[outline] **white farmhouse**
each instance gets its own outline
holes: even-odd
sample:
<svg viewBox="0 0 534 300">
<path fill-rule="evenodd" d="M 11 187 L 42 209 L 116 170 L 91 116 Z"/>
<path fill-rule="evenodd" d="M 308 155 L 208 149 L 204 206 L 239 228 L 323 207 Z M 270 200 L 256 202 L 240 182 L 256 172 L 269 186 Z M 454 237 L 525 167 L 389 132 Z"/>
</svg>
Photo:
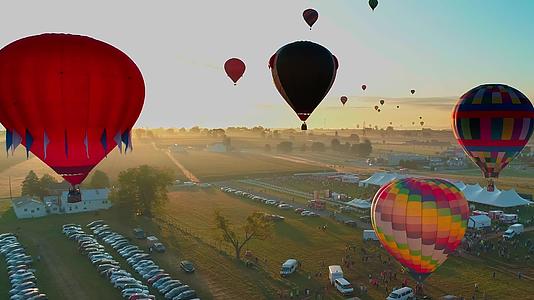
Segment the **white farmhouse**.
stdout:
<svg viewBox="0 0 534 300">
<path fill-rule="evenodd" d="M 45 204 L 41 201 L 26 196 L 12 200 L 12 204 L 13 208 L 18 219 L 30 218 L 41 217 L 47 215 Z"/>
<path fill-rule="evenodd" d="M 64 191 L 60 197 L 60 210 L 65 213 L 74 213 L 92 211 L 104 209 L 109 209 L 112 205 L 108 198 L 109 194 L 109 189 L 81 189 L 81 201 L 74 203 L 68 203 L 68 191 Z"/>
</svg>

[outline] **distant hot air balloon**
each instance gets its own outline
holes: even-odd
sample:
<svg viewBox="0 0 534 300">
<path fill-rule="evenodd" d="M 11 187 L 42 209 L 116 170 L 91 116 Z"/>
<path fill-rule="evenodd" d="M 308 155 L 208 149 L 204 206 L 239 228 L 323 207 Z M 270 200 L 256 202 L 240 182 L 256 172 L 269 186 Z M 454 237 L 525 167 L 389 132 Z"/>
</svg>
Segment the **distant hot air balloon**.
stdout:
<svg viewBox="0 0 534 300">
<path fill-rule="evenodd" d="M 306 23 L 307 23 L 311 31 L 313 24 L 317 21 L 319 16 L 318 12 L 314 9 L 308 8 L 310 9 L 306 9 L 303 13 L 303 17 Z"/>
<path fill-rule="evenodd" d="M 467 154 L 483 172 L 484 177 L 488 179 L 488 190 L 492 191 L 494 187 L 493 179 L 498 177 L 500 172 L 520 153 L 531 137 L 534 127 L 534 109 L 532 104 L 526 96 L 515 88 L 502 84 L 484 84 L 470 90 L 462 96 L 453 111 L 453 129 L 457 140 Z"/>
<path fill-rule="evenodd" d="M 308 41 L 298 41 L 286 45 L 280 48 L 271 58 L 269 62 L 274 83 L 278 91 L 295 112 L 300 119 L 305 122 L 327 94 L 335 80 L 338 64 L 336 57 L 326 48 L 318 44 Z M 306 122 L 300 127 L 304 130 L 307 130 Z"/>
<path fill-rule="evenodd" d="M 389 122 L 390 125 L 392 125 L 392 122 Z"/>
<path fill-rule="evenodd" d="M 344 106 L 345 104 L 348 100 L 349 99 L 345 96 L 343 96 L 340 98 L 340 102 L 341 101 Z"/>
<path fill-rule="evenodd" d="M 412 95 L 415 94 L 416 90 L 414 89 L 410 90 L 410 91 Z"/>
<path fill-rule="evenodd" d="M 422 126 L 426 123 L 423 121 L 421 121 L 420 124 Z"/>
<path fill-rule="evenodd" d="M 381 112 L 381 109 L 378 109 L 378 112 Z"/>
<path fill-rule="evenodd" d="M 412 122 L 412 125 L 415 125 L 415 122 Z"/>
<path fill-rule="evenodd" d="M 380 109 L 379 108 L 379 106 L 375 105 L 374 108 L 376 110 Z"/>
<path fill-rule="evenodd" d="M 399 107 L 401 106 L 397 105 L 397 109 L 401 108 Z"/>
<path fill-rule="evenodd" d="M 0 50 L 0 121 L 6 129 L 6 150 L 14 150 L 20 143 L 26 147 L 27 154 L 31 152 L 72 185 L 71 194 L 80 192 L 74 187 L 82 182 L 93 168 L 117 145 L 122 153 L 122 143 L 126 144 L 124 149 L 132 149 L 130 132 L 140 113 L 144 103 L 145 87 L 141 72 L 133 61 L 120 50 L 104 42 L 85 36 L 52 33 L 26 37 L 13 42 Z"/>
<path fill-rule="evenodd" d="M 420 116 L 419 118 L 421 121 L 422 117 L 422 116 Z"/>
<path fill-rule="evenodd" d="M 407 268 L 415 280 L 421 283 L 439 267 L 455 249 L 459 246 L 466 231 L 469 214 L 468 204 L 462 192 L 452 183 L 442 179 L 414 178 L 404 178 L 395 180 L 381 187 L 374 197 L 371 209 L 371 219 L 373 228 L 382 245 L 397 261 Z"/>
<path fill-rule="evenodd" d="M 369 0 L 369 5 L 373 11 L 374 11 L 374 10 L 378 5 L 378 0 Z"/>
<path fill-rule="evenodd" d="M 385 102 L 382 98 L 380 101 L 381 106 L 382 104 L 383 106 Z"/>
<path fill-rule="evenodd" d="M 365 91 L 367 87 L 365 84 L 361 86 L 362 90 Z"/>
<path fill-rule="evenodd" d="M 224 67 L 225 71 L 228 76 L 234 83 L 234 85 L 236 85 L 238 80 L 242 77 L 244 73 L 246 68 L 244 62 L 241 60 L 237 58 L 233 58 L 229 59 L 225 62 Z"/>
</svg>

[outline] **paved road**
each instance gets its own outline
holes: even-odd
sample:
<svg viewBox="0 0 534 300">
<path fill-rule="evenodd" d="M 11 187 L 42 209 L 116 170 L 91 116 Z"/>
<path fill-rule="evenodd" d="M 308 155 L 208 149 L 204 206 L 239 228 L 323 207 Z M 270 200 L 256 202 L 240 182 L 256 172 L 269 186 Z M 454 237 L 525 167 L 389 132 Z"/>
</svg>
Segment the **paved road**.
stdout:
<svg viewBox="0 0 534 300">
<path fill-rule="evenodd" d="M 152 145 L 156 151 L 163 151 L 169 158 L 182 172 L 185 176 L 187 178 L 192 182 L 199 183 L 200 181 L 193 173 L 186 168 L 173 156 L 169 150 L 165 150 L 158 148 L 156 144 L 152 141 Z"/>
</svg>

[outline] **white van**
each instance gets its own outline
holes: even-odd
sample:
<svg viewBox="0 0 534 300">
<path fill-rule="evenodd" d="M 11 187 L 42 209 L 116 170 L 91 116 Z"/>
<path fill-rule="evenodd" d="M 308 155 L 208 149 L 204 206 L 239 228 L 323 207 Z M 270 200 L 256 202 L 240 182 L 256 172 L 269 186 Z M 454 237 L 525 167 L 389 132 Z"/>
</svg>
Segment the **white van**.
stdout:
<svg viewBox="0 0 534 300">
<path fill-rule="evenodd" d="M 297 270 L 298 265 L 298 261 L 295 259 L 289 259 L 281 265 L 280 275 L 283 277 L 287 276 L 293 273 Z"/>
<path fill-rule="evenodd" d="M 508 239 L 510 239 L 524 232 L 524 227 L 523 225 L 518 223 L 510 226 L 509 227 L 504 233 L 503 236 L 503 238 Z"/>
<path fill-rule="evenodd" d="M 408 300 L 415 299 L 413 290 L 409 287 L 404 287 L 393 291 L 386 299 L 387 300 Z"/>
<path fill-rule="evenodd" d="M 344 278 L 338 278 L 334 280 L 334 285 L 339 292 L 343 295 L 345 296 L 352 295 L 354 292 L 354 290 L 350 282 L 349 282 Z"/>
<path fill-rule="evenodd" d="M 338 265 L 332 265 L 328 267 L 329 269 L 329 279 L 332 285 L 334 285 L 334 283 L 335 279 L 342 278 L 343 278 L 343 272 L 340 266 Z"/>
</svg>

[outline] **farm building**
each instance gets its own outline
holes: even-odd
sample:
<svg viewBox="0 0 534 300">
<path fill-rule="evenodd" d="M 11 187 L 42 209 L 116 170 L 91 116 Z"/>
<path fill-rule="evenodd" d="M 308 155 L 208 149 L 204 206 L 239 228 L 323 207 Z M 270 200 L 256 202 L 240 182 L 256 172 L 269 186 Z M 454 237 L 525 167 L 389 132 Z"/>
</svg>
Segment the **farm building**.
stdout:
<svg viewBox="0 0 534 300">
<path fill-rule="evenodd" d="M 92 211 L 104 209 L 108 209 L 111 207 L 111 203 L 108 198 L 109 193 L 109 189 L 80 189 L 81 195 L 81 201 L 73 203 L 68 203 L 68 191 L 63 192 L 60 198 L 60 208 L 62 212 L 69 213 L 74 213 Z"/>
<path fill-rule="evenodd" d="M 19 198 L 15 199 L 11 202 L 15 213 L 18 219 L 30 218 L 41 217 L 47 215 L 46 209 L 45 208 L 45 204 L 41 201 L 26 196 Z"/>
</svg>

